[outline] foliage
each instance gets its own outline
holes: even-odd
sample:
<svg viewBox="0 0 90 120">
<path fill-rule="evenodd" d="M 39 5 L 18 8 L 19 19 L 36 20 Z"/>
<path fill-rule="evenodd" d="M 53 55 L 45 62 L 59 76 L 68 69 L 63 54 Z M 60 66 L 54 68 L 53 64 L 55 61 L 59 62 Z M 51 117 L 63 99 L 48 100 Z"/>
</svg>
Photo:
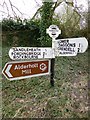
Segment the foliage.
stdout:
<svg viewBox="0 0 90 120">
<path fill-rule="evenodd" d="M 12 44 L 16 41 L 16 46 L 36 46 L 40 45 L 40 41 L 38 41 L 38 39 L 40 36 L 39 24 L 39 20 L 33 20 L 35 21 L 27 20 L 23 20 L 23 21 L 20 19 L 16 19 L 16 21 L 12 19 L 4 19 L 2 22 L 2 33 L 4 37 L 5 35 L 7 39 L 4 43 L 3 41 L 4 45 L 6 45 L 4 44 L 11 46 L 11 45 L 15 45 L 15 44 Z M 17 38 L 17 40 L 13 39 L 16 38 Z"/>
<path fill-rule="evenodd" d="M 39 24 L 39 20 L 35 20 L 31 21 L 26 19 L 23 20 L 19 18 L 14 20 L 11 18 L 7 19 L 3 19 L 2 22 L 2 30 L 4 31 L 8 31 L 21 30 L 30 30 L 34 29 L 34 27 L 38 28 Z"/>
<path fill-rule="evenodd" d="M 52 3 L 50 2 L 51 3 L 47 2 L 44 2 L 42 8 L 41 12 L 40 10 L 41 15 L 40 28 L 41 38 L 40 38 L 42 46 L 51 46 L 51 44 L 49 43 L 51 43 L 50 39 L 46 33 L 46 29 L 52 24 L 52 10 L 51 12 L 52 7 Z"/>
<path fill-rule="evenodd" d="M 6 36 L 6 40 L 7 39 L 4 43 L 3 41 L 3 45 L 16 46 L 51 46 L 51 38 L 46 34 L 46 30 L 51 24 L 55 24 L 58 25 L 62 32 L 62 34 L 57 38 L 73 37 L 77 37 L 82 36 L 87 37 L 87 28 L 85 28 L 82 30 L 80 30 L 80 14 L 76 11 L 74 7 L 73 2 L 72 0 L 68 0 L 65 3 L 66 14 L 63 14 L 62 16 L 54 14 L 56 9 L 62 2 L 62 0 L 56 1 L 57 2 L 52 2 L 52 0 L 49 1 L 51 2 L 45 2 L 45 0 L 43 0 L 43 5 L 38 10 L 38 12 L 40 12 L 41 19 L 35 20 L 36 19 L 26 20 L 28 19 L 23 20 L 17 17 L 14 21 L 13 18 L 5 19 L 4 18 L 1 24 L 2 24 L 3 36 Z"/>
<path fill-rule="evenodd" d="M 51 0 L 47 2 L 45 1 L 47 0 L 43 0 L 42 10 L 41 8 L 40 12 L 41 18 L 40 27 L 41 39 L 40 37 L 41 43 L 41 45 L 44 46 L 51 46 L 51 42 L 50 39 L 46 33 L 46 29 L 53 23 L 52 21 L 54 14 L 55 10 L 62 2 L 62 0 L 60 1 L 57 0 L 54 4 L 53 0 Z M 72 3 L 74 2 L 70 1 L 68 2 L 67 0 L 67 6 L 68 4 L 73 7 L 73 4 Z"/>
<path fill-rule="evenodd" d="M 50 16 L 52 15 L 48 13 L 50 12 L 51 13 L 50 11 L 53 11 L 49 8 L 48 7 L 48 12 L 45 12 L 45 15 L 42 9 L 41 14 L 43 18 L 41 20 L 37 19 L 39 20 L 26 20 L 28 19 L 22 20 L 19 18 L 15 20 L 11 19 L 12 18 L 8 19 L 3 19 L 2 23 L 0 23 L 2 26 L 2 40 L 3 46 L 29 46 L 27 47 L 32 46 L 51 46 L 51 40 L 49 36 L 49 35 L 46 34 L 46 28 L 48 28 L 50 24 L 55 24 L 60 28 L 62 32 L 57 39 L 59 38 L 76 37 L 83 37 L 81 36 L 88 38 L 88 34 L 87 33 L 88 29 L 86 25 L 83 29 L 80 29 L 79 23 L 78 25 L 75 25 L 76 19 L 77 18 L 73 18 L 63 23 L 61 22 L 58 16 L 56 16 L 56 17 L 52 19 Z M 44 4 L 49 7 L 53 5 L 49 4 L 51 5 Z M 45 7 L 44 9 L 44 11 L 46 11 Z M 42 6 L 44 7 L 46 6 Z M 72 22 L 73 20 L 73 24 Z"/>
</svg>

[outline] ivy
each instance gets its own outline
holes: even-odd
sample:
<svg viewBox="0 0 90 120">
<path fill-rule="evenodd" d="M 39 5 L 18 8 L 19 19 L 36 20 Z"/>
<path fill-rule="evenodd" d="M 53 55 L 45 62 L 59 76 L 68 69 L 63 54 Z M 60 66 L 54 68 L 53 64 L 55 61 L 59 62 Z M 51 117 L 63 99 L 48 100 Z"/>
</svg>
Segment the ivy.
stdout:
<svg viewBox="0 0 90 120">
<path fill-rule="evenodd" d="M 46 29 L 52 24 L 52 7 L 53 3 L 51 2 L 43 2 L 42 10 L 40 12 L 41 16 L 40 27 L 41 39 L 40 37 L 41 45 L 44 46 L 51 46 L 51 41 L 49 37 L 46 33 Z"/>
<path fill-rule="evenodd" d="M 15 20 L 14 20 L 10 18 L 8 19 L 3 19 L 2 22 L 2 30 L 5 31 L 10 31 L 23 30 L 32 30 L 38 28 L 39 28 L 39 20 L 35 20 L 33 21 L 29 20 L 31 21 L 24 19 L 26 20 L 21 20 L 20 18 Z"/>
</svg>

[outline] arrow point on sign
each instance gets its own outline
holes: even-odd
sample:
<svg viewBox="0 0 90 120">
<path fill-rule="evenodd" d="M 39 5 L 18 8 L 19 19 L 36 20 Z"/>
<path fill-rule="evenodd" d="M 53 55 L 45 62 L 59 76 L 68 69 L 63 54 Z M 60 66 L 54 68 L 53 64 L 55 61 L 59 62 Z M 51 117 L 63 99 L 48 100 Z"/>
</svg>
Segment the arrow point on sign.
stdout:
<svg viewBox="0 0 90 120">
<path fill-rule="evenodd" d="M 8 65 L 7 70 L 6 68 L 5 72 L 9 78 L 12 77 L 13 77 L 10 72 L 10 70 L 12 66 L 13 65 Z"/>
</svg>

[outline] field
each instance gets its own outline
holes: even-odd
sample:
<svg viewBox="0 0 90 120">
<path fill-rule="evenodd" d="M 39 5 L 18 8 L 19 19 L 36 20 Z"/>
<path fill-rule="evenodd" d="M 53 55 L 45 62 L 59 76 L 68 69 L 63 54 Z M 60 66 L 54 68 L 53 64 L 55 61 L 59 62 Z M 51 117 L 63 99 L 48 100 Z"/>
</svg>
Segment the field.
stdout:
<svg viewBox="0 0 90 120">
<path fill-rule="evenodd" d="M 54 78 L 55 82 L 55 86 L 51 88 L 50 81 L 50 76 L 46 76 L 36 77 L 28 79 L 13 81 L 6 80 L 4 76 L 2 76 L 2 114 L 3 118 L 87 118 L 88 116 L 88 52 L 86 52 L 82 54 L 78 54 L 77 56 L 73 57 L 57 57 L 55 60 L 55 76 Z M 8 61 L 12 61 L 9 58 L 8 54 L 9 48 L 7 47 L 3 47 L 2 52 L 2 68 Z"/>
</svg>

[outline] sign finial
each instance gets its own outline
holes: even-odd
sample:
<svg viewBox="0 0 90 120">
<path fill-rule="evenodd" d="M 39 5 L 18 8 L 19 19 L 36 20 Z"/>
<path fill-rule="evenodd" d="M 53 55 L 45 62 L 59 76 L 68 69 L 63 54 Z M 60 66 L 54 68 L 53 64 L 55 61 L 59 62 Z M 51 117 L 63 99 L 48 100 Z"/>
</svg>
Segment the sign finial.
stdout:
<svg viewBox="0 0 90 120">
<path fill-rule="evenodd" d="M 59 35 L 60 33 L 61 35 L 61 31 L 57 25 L 50 25 L 48 29 L 46 29 L 46 33 L 50 35 L 49 36 L 53 39 L 57 38 Z"/>
</svg>

